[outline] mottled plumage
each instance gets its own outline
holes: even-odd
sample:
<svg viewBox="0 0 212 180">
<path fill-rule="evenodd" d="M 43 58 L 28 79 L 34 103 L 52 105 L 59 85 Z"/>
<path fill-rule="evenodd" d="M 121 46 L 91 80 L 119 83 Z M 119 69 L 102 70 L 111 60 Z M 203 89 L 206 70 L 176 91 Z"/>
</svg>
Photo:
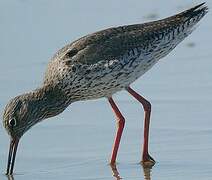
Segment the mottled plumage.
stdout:
<svg viewBox="0 0 212 180">
<path fill-rule="evenodd" d="M 106 29 L 86 36 L 79 39 L 61 49 L 52 59 L 47 69 L 44 84 L 60 83 L 61 90 L 74 101 L 80 100 L 93 99 L 103 97 L 109 97 L 116 92 L 128 86 L 153 66 L 158 60 L 166 55 L 174 49 L 178 43 L 179 43 L 192 32 L 195 24 L 204 16 L 207 11 L 206 7 L 198 9 L 198 5 L 196 7 L 171 17 L 162 20 L 141 24 L 132 25 Z"/>
<path fill-rule="evenodd" d="M 134 91 L 129 86 L 133 82 L 151 68 L 160 59 L 165 56 L 170 52 L 186 37 L 192 32 L 195 26 L 208 11 L 207 7 L 202 4 L 176 15 L 165 19 L 147 23 L 123 26 L 103 30 L 83 37 L 62 48 L 51 60 L 46 71 L 44 81 L 41 87 L 31 92 L 13 98 L 8 104 L 5 109 L 3 117 L 3 122 L 4 126 L 11 137 L 11 141 L 8 160 L 7 174 L 12 174 L 14 165 L 16 152 L 19 140 L 25 132 L 34 125 L 42 120 L 56 115 L 60 113 L 64 110 L 72 103 L 76 101 L 94 99 L 104 97 L 108 99 L 117 117 L 119 125 L 113 149 L 111 160 L 111 164 L 115 163 L 117 153 L 121 136 L 124 126 L 124 119 L 111 96 L 118 91 L 125 89 L 143 105 L 145 113 L 144 144 L 142 160 L 144 164 L 154 164 L 155 162 L 148 152 L 148 140 L 151 105 L 148 101 Z"/>
</svg>

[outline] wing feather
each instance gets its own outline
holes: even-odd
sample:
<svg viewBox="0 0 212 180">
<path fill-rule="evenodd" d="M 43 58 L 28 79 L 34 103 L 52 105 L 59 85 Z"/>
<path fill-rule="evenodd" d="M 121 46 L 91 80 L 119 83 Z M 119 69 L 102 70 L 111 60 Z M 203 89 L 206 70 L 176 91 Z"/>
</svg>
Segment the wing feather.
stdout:
<svg viewBox="0 0 212 180">
<path fill-rule="evenodd" d="M 53 58 L 59 58 L 63 60 L 70 61 L 69 65 L 75 63 L 90 64 L 94 64 L 99 62 L 108 60 L 113 59 L 119 59 L 119 57 L 124 55 L 128 51 L 135 48 L 139 47 L 143 48 L 149 44 L 151 44 L 162 36 L 167 35 L 167 33 L 173 32 L 180 29 L 185 32 L 192 28 L 208 11 L 208 8 L 202 3 L 192 8 L 170 17 L 161 20 L 139 24 L 121 26 L 107 29 L 90 34 L 79 39 L 61 49 Z"/>
</svg>

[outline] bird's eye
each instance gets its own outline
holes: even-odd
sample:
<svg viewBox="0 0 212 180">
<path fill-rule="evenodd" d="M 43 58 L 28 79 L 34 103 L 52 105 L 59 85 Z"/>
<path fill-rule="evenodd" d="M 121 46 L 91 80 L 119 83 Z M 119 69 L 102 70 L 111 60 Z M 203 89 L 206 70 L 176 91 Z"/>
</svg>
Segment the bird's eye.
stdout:
<svg viewBox="0 0 212 180">
<path fill-rule="evenodd" d="M 15 118 L 13 118 L 9 120 L 9 124 L 11 127 L 15 127 L 17 123 Z"/>
</svg>

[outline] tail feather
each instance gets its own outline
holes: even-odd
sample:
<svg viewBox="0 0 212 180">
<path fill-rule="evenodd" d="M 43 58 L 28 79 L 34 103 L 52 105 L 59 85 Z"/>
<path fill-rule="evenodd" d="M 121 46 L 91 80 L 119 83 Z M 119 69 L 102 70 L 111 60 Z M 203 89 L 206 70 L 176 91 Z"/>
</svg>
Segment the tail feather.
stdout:
<svg viewBox="0 0 212 180">
<path fill-rule="evenodd" d="M 186 24 L 188 28 L 193 26 L 201 20 L 205 15 L 205 13 L 206 15 L 208 11 L 208 7 L 205 5 L 205 1 L 204 3 L 202 3 L 194 7 L 180 13 L 176 15 L 170 17 L 166 19 L 163 20 L 167 21 L 171 21 L 175 24 L 178 25 L 188 23 Z"/>
<path fill-rule="evenodd" d="M 205 15 L 208 11 L 208 7 L 204 5 L 206 4 L 205 3 L 201 3 L 201 4 L 175 15 L 164 19 L 144 24 L 145 27 L 145 25 L 153 29 L 152 32 L 156 37 L 158 33 L 160 35 L 159 39 L 161 43 L 157 46 L 160 50 L 162 46 L 165 49 L 170 49 L 163 54 L 160 58 L 165 56 L 167 54 L 173 49 L 190 34 L 195 30 L 196 26 L 196 25 Z M 149 32 L 151 32 L 152 31 L 147 31 L 147 36 Z"/>
<path fill-rule="evenodd" d="M 165 35 L 168 29 L 168 32 L 173 32 L 172 37 L 174 39 L 178 39 L 179 43 L 181 41 L 195 30 L 196 26 L 196 25 L 205 15 L 208 11 L 208 7 L 204 4 L 206 3 L 201 3 L 201 4 L 175 15 L 158 21 L 157 20 L 155 24 L 157 25 L 159 31 L 161 31 L 165 33 Z"/>
<path fill-rule="evenodd" d="M 202 3 L 198 5 L 183 12 L 175 16 L 178 16 L 176 17 L 188 18 L 188 19 L 196 17 L 200 17 L 200 18 L 204 16 L 208 11 L 208 7 L 203 5 L 205 5 L 205 1 L 204 3 Z"/>
<path fill-rule="evenodd" d="M 153 32 L 153 33 L 166 31 L 168 29 L 171 31 L 179 28 L 183 30 L 184 31 L 193 29 L 193 26 L 199 22 L 205 15 L 208 11 L 208 6 L 207 8 L 206 3 L 202 3 L 194 7 L 184 11 L 178 14 L 163 19 L 150 22 L 147 22 L 142 24 L 138 24 L 125 26 L 118 28 L 116 28 L 116 30 L 127 31 L 142 30 L 142 32 L 147 33 Z"/>
</svg>

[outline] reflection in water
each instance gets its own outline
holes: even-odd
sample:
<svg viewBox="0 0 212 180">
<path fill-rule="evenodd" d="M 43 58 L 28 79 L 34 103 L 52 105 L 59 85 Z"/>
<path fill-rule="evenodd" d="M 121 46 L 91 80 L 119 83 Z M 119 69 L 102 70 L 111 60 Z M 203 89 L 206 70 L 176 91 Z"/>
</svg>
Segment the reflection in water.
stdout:
<svg viewBox="0 0 212 180">
<path fill-rule="evenodd" d="M 151 173 L 152 167 L 142 167 L 143 169 L 144 179 L 147 180 L 151 180 Z"/>
<path fill-rule="evenodd" d="M 13 175 L 7 175 L 8 180 L 14 180 L 14 179 Z"/>
<path fill-rule="evenodd" d="M 151 180 L 151 175 L 152 167 L 144 167 L 142 166 L 144 176 L 144 180 Z M 113 178 L 114 176 L 116 180 L 119 180 L 123 178 L 120 176 L 120 175 L 116 165 L 110 165 L 111 167 Z"/>
<path fill-rule="evenodd" d="M 111 167 L 113 177 L 117 178 L 115 179 L 118 180 L 122 179 L 120 176 L 120 175 L 117 169 L 116 165 L 110 165 Z"/>
</svg>

